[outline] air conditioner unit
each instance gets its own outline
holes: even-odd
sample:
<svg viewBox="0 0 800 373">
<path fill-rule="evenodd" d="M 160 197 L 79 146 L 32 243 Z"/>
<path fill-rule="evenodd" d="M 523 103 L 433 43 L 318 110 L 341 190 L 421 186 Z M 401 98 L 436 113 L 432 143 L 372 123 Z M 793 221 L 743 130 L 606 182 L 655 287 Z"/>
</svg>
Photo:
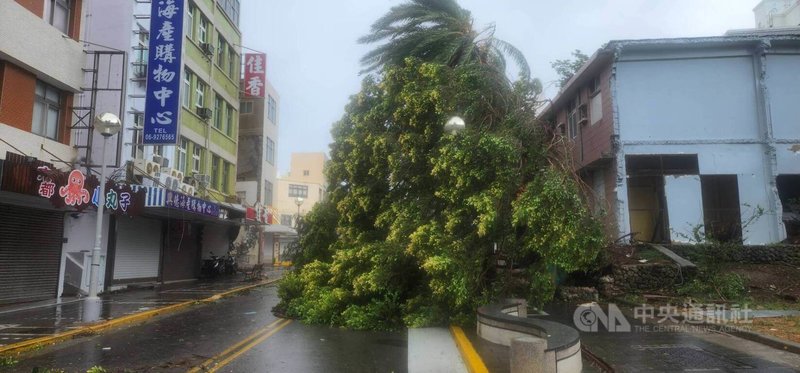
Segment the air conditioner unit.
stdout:
<svg viewBox="0 0 800 373">
<path fill-rule="evenodd" d="M 195 187 L 203 188 L 209 185 L 211 181 L 211 179 L 210 175 L 204 174 L 194 174 L 193 177 L 197 184 L 197 186 Z"/>
<path fill-rule="evenodd" d="M 132 163 L 132 173 L 137 176 L 146 175 L 147 173 L 147 164 L 148 162 L 142 159 L 135 159 Z"/>
<path fill-rule="evenodd" d="M 159 178 L 159 182 L 164 185 L 167 189 L 173 190 L 177 190 L 180 188 L 180 184 L 179 180 L 176 179 L 169 175 L 165 173 L 161 173 L 160 177 Z"/>
<path fill-rule="evenodd" d="M 578 123 L 580 124 L 584 124 L 588 122 L 588 106 L 585 104 L 581 104 L 578 108 L 577 112 L 578 116 Z"/>
<path fill-rule="evenodd" d="M 175 169 L 171 169 L 170 172 L 171 176 L 182 182 L 184 179 L 184 174 L 182 171 Z"/>
<path fill-rule="evenodd" d="M 145 166 L 145 170 L 146 174 L 153 177 L 157 177 L 160 173 L 161 168 L 161 164 L 151 161 L 147 161 Z"/>
<path fill-rule="evenodd" d="M 211 118 L 213 114 L 211 108 L 197 107 L 196 110 L 197 115 L 204 119 L 209 119 Z"/>
<path fill-rule="evenodd" d="M 214 54 L 214 47 L 209 43 L 200 43 L 200 48 L 203 53 L 207 56 L 213 56 Z"/>
<path fill-rule="evenodd" d="M 185 194 L 192 196 L 194 196 L 196 190 L 194 186 L 187 184 L 181 184 L 180 190 Z"/>
<path fill-rule="evenodd" d="M 164 175 L 172 177 L 173 175 L 173 169 L 168 167 L 163 167 L 162 165 L 161 170 L 161 174 Z"/>
</svg>

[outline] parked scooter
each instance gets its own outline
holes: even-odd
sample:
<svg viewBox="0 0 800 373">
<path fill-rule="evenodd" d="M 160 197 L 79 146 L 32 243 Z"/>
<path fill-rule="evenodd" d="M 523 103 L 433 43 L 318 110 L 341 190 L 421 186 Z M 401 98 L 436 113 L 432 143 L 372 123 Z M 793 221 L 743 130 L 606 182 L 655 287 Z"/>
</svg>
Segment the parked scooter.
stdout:
<svg viewBox="0 0 800 373">
<path fill-rule="evenodd" d="M 223 273 L 227 275 L 232 275 L 237 273 L 238 269 L 238 264 L 235 257 L 229 252 L 226 256 L 223 261 Z"/>
<path fill-rule="evenodd" d="M 213 251 L 210 251 L 210 259 L 203 259 L 203 265 L 201 268 L 201 273 L 202 277 L 207 278 L 213 278 L 224 273 L 225 273 L 225 259 L 221 257 L 214 255 Z"/>
</svg>

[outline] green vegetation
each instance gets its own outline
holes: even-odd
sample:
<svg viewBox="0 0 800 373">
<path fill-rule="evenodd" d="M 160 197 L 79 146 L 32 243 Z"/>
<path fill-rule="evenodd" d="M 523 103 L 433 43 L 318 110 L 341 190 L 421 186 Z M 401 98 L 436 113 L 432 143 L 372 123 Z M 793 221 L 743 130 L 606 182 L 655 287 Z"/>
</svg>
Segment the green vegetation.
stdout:
<svg viewBox="0 0 800 373">
<path fill-rule="evenodd" d="M 564 87 L 568 81 L 572 78 L 588 60 L 589 56 L 576 49 L 572 53 L 573 59 L 557 60 L 551 63 L 551 67 L 556 71 L 560 78 L 559 81 L 560 87 Z"/>
<path fill-rule="evenodd" d="M 88 369 L 86 373 L 108 373 L 108 370 L 100 366 L 94 366 L 89 369 Z"/>
<path fill-rule="evenodd" d="M 553 298 L 555 273 L 588 269 L 604 244 L 600 225 L 589 214 L 579 196 L 579 186 L 555 141 L 534 118 L 541 85 L 524 74 L 513 84 L 505 78 L 504 65 L 471 61 L 449 65 L 434 57 L 423 60 L 410 57 L 400 61 L 380 59 L 381 74 L 365 78 L 360 92 L 352 97 L 341 120 L 334 125 L 331 158 L 326 170 L 329 183 L 328 200 L 313 207 L 300 228 L 299 250 L 293 258 L 297 269 L 283 278 L 279 290 L 281 301 L 275 310 L 307 322 L 361 329 L 393 329 L 404 325 L 412 327 L 466 321 L 473 318 L 476 307 L 503 296 L 524 296 L 537 305 Z M 443 125 L 455 113 L 464 118 L 468 129 L 458 134 L 445 133 Z M 415 9 L 436 12 L 439 5 L 453 11 L 453 0 L 418 0 Z M 487 41 L 465 38 L 479 50 Z M 505 258 L 508 268 L 496 269 L 498 257 Z M 514 278 L 510 269 L 523 269 L 524 278 Z M 413 17 L 430 20 L 424 25 L 439 24 L 419 12 Z"/>
<path fill-rule="evenodd" d="M 20 362 L 13 357 L 11 356 L 3 356 L 1 357 L 0 358 L 0 368 L 5 367 L 12 367 L 19 363 Z"/>
</svg>

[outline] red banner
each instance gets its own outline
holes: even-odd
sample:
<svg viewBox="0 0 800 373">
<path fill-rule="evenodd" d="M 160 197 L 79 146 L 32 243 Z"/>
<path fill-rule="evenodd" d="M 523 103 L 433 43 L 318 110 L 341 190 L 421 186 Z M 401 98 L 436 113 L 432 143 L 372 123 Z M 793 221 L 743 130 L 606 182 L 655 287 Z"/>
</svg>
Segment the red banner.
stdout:
<svg viewBox="0 0 800 373">
<path fill-rule="evenodd" d="M 262 53 L 245 53 L 244 80 L 244 89 L 246 97 L 252 97 L 265 98 L 266 71 L 266 54 Z"/>
</svg>

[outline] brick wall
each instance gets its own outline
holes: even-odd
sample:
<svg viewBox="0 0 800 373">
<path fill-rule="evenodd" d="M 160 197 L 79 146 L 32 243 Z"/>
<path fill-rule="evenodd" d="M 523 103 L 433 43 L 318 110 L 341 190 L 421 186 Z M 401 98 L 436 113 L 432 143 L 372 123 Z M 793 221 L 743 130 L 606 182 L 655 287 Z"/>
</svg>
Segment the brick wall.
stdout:
<svg viewBox="0 0 800 373">
<path fill-rule="evenodd" d="M 31 133 L 32 128 L 34 100 L 35 96 L 36 79 L 35 75 L 8 62 L 0 61 L 0 123 Z M 62 91 L 61 115 L 57 140 L 64 144 L 70 144 L 71 109 L 73 101 L 73 94 Z"/>
<path fill-rule="evenodd" d="M 24 7 L 39 17 L 43 17 L 44 13 L 44 0 L 15 0 L 16 2 Z"/>
<path fill-rule="evenodd" d="M 606 236 L 612 240 L 617 238 L 618 232 L 618 224 L 616 220 L 616 207 L 617 203 L 616 188 L 616 166 L 613 159 L 608 160 L 608 156 L 613 158 L 611 138 L 613 134 L 613 106 L 610 87 L 611 67 L 610 64 L 598 73 L 600 85 L 599 94 L 601 95 L 602 119 L 593 124 L 591 116 L 588 123 L 578 125 L 578 131 L 576 139 L 569 139 L 568 118 L 567 107 L 562 107 L 557 111 L 555 124 L 563 124 L 568 145 L 571 149 L 571 153 L 574 169 L 585 176 L 584 180 L 589 186 L 593 185 L 593 173 L 598 167 L 602 169 L 604 174 L 605 203 L 604 207 L 607 213 L 603 220 Z M 588 85 L 580 88 L 581 102 L 587 103 L 588 108 L 591 113 L 592 97 Z M 592 204 L 594 204 L 593 199 L 589 198 Z M 570 100 L 575 97 L 565 97 Z M 600 162 L 603 158 L 607 159 L 601 163 Z"/>
<path fill-rule="evenodd" d="M 68 35 L 73 39 L 80 40 L 80 28 L 82 16 L 82 4 L 83 0 L 73 0 L 71 3 L 72 8 L 70 12 L 69 29 Z M 41 18 L 44 18 L 44 8 L 45 0 L 14 0 L 19 4 Z"/>
<path fill-rule="evenodd" d="M 0 91 L 0 122 L 19 129 L 30 132 L 31 130 L 36 79 L 34 75 L 14 65 L 7 62 L 3 62 L 3 78 L 2 91 Z"/>
</svg>

